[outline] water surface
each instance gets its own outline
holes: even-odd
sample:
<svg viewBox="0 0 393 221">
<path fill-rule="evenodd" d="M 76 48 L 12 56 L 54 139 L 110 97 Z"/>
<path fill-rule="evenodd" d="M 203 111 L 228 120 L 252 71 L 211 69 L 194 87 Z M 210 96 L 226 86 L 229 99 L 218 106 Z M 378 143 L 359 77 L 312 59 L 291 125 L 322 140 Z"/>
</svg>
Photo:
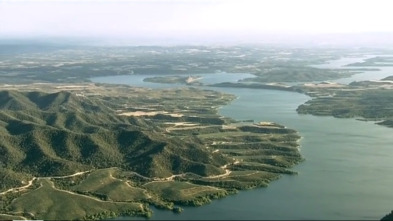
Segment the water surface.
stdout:
<svg viewBox="0 0 393 221">
<path fill-rule="evenodd" d="M 359 62 L 363 62 L 366 59 L 378 56 L 378 57 L 389 56 L 391 55 L 368 55 L 360 58 L 348 57 L 344 57 L 337 60 L 331 61 L 324 64 L 315 65 L 311 65 L 312 67 L 323 68 L 331 68 L 336 69 L 336 68 L 352 70 L 351 69 L 365 68 L 376 69 L 382 69 L 379 71 L 359 71 L 360 73 L 352 75 L 352 76 L 335 80 L 334 81 L 339 83 L 348 84 L 355 81 L 376 80 L 380 80 L 386 77 L 393 75 L 393 66 L 378 67 L 380 66 L 345 66 L 345 65 Z"/>
<path fill-rule="evenodd" d="M 238 99 L 220 109 L 220 114 L 240 120 L 273 121 L 297 130 L 303 138 L 300 142 L 302 155 L 307 159 L 293 168 L 299 175 L 283 175 L 281 179 L 273 182 L 266 188 L 242 191 L 238 194 L 214 201 L 210 204 L 198 208 L 186 207 L 181 215 L 166 211 L 154 209 L 152 220 L 209 220 L 218 219 L 227 220 L 296 219 L 336 219 L 340 220 L 351 219 L 379 219 L 392 209 L 393 191 L 393 164 L 389 163 L 393 156 L 393 129 L 353 119 L 338 119 L 331 117 L 317 117 L 309 115 L 297 115 L 296 110 L 297 106 L 308 100 L 307 96 L 297 93 L 272 90 L 261 90 L 238 88 L 215 88 L 213 89 L 237 95 Z M 124 83 L 136 86 L 163 87 L 163 84 L 153 84 L 140 81 L 144 77 L 138 76 L 95 78 L 94 81 L 104 83 Z M 341 83 L 367 79 L 378 79 L 382 76 L 386 77 L 393 74 L 391 67 L 381 67 L 381 71 L 375 72 L 371 71 L 356 75 L 345 80 L 341 79 Z M 343 65 L 342 59 L 330 63 L 330 68 Z M 349 63 L 357 62 L 363 60 L 358 58 Z M 166 88 L 174 85 L 165 85 Z"/>
</svg>

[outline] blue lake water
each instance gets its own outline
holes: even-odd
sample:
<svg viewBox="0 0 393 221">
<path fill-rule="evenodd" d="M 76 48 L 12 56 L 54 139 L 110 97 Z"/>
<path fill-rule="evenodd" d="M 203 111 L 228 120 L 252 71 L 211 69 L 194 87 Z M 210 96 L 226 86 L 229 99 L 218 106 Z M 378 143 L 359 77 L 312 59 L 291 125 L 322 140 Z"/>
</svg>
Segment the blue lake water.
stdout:
<svg viewBox="0 0 393 221">
<path fill-rule="evenodd" d="M 375 220 L 380 218 L 393 209 L 393 166 L 390 162 L 393 157 L 393 129 L 377 125 L 372 122 L 365 122 L 352 119 L 338 119 L 331 117 L 317 117 L 309 115 L 297 115 L 296 110 L 297 106 L 307 101 L 309 97 L 296 93 L 272 90 L 262 90 L 235 88 L 211 88 L 228 93 L 235 94 L 238 98 L 228 105 L 221 108 L 220 114 L 240 120 L 273 121 L 297 130 L 303 138 L 300 142 L 302 155 L 307 159 L 293 168 L 300 173 L 294 176 L 284 175 L 278 180 L 271 183 L 269 187 L 245 191 L 219 200 L 215 200 L 211 204 L 196 208 L 187 206 L 181 214 L 155 209 L 151 220 L 208 220 L 219 219 L 223 220 L 302 219 L 346 220 L 350 219 Z M 141 80 L 146 76 L 133 76 L 118 76 L 94 78 L 93 82 L 108 83 L 119 83 L 156 88 L 171 87 L 175 85 L 146 83 Z M 391 67 L 378 67 L 382 70 L 374 73 L 370 72 L 355 75 L 341 82 L 350 82 L 354 80 L 373 79 L 379 79 L 393 74 Z M 223 81 L 234 81 L 249 76 L 239 74 L 235 77 L 228 78 L 224 73 L 219 73 L 214 77 Z M 320 68 L 335 68 L 352 62 L 344 61 L 340 59 L 324 65 Z M 363 60 L 358 58 L 355 62 Z"/>
</svg>

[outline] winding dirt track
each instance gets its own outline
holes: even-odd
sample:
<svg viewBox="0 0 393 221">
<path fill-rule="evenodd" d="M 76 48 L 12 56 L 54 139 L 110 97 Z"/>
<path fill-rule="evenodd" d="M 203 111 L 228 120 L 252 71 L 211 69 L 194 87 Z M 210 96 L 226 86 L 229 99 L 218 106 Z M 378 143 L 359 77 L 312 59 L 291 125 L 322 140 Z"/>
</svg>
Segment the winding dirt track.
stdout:
<svg viewBox="0 0 393 221">
<path fill-rule="evenodd" d="M 89 171 L 84 171 L 75 173 L 70 175 L 62 176 L 39 177 L 34 177 L 29 181 L 27 185 L 19 187 L 12 188 L 0 193 L 1 196 L 10 192 L 18 192 L 23 191 L 32 186 L 33 182 L 38 179 L 53 179 L 51 178 L 59 179 L 68 178 L 78 176 L 93 171 L 91 170 L 87 170 Z M 161 178 L 155 177 L 153 178 L 144 176 L 136 172 L 131 172 L 134 174 L 145 179 L 152 180 L 154 180 L 151 182 L 155 182 L 172 181 L 176 177 L 181 177 L 186 175 L 185 173 L 173 175 L 168 177 Z M 232 171 L 225 169 L 225 173 L 224 174 L 208 176 L 205 178 L 210 178 L 212 179 L 224 177 L 230 175 Z M 225 165 L 221 168 L 226 168 L 229 164 Z M 64 191 L 72 194 L 76 194 L 75 193 L 67 191 Z"/>
<path fill-rule="evenodd" d="M 29 181 L 27 185 L 20 187 L 12 188 L 6 191 L 0 193 L 0 195 L 3 195 L 10 192 L 17 192 L 22 191 L 30 187 L 37 178 L 35 177 L 33 177 L 33 179 Z"/>
<path fill-rule="evenodd" d="M 13 217 L 19 217 L 21 221 L 22 220 L 29 220 L 27 218 L 19 215 L 15 215 L 5 214 L 0 214 L 0 215 L 10 217 L 10 218 Z"/>
<path fill-rule="evenodd" d="M 68 178 L 73 177 L 85 174 L 86 173 L 91 172 L 91 170 L 88 171 L 78 172 L 74 174 L 70 175 L 62 176 L 42 177 L 33 177 L 32 180 L 29 181 L 27 185 L 20 187 L 18 187 L 12 188 L 0 193 L 0 195 L 2 195 L 6 194 L 10 192 L 19 192 L 25 190 L 31 186 L 32 186 L 33 182 L 38 179 L 44 179 L 59 178 L 57 179 Z"/>
</svg>

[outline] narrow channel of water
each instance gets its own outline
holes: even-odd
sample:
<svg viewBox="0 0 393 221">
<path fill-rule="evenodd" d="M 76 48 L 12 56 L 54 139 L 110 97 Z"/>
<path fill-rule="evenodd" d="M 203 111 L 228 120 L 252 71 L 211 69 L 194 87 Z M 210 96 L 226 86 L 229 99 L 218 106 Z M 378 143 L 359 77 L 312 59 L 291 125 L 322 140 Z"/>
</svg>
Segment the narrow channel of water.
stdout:
<svg viewBox="0 0 393 221">
<path fill-rule="evenodd" d="M 280 179 L 272 183 L 269 187 L 240 192 L 240 193 L 223 199 L 214 201 L 210 204 L 198 208 L 188 207 L 179 215 L 173 213 L 169 211 L 155 210 L 151 220 L 207 220 L 220 219 L 224 220 L 299 219 L 337 219 L 341 220 L 350 219 L 379 219 L 393 208 L 392 202 L 393 196 L 393 165 L 389 163 L 393 156 L 393 129 L 353 119 L 338 119 L 331 117 L 317 117 L 309 115 L 297 115 L 296 107 L 310 98 L 304 95 L 290 92 L 270 90 L 259 90 L 235 88 L 213 88 L 228 93 L 234 94 L 239 97 L 230 104 L 220 109 L 220 114 L 240 120 L 252 119 L 256 121 L 273 121 L 294 129 L 298 130 L 302 137 L 301 144 L 301 153 L 307 160 L 293 168 L 300 173 L 294 176 L 285 175 Z M 137 86 L 145 86 L 136 82 L 134 76 L 97 78 L 92 81 L 103 83 L 125 83 Z M 380 67 L 379 76 L 388 76 L 393 74 L 390 68 Z M 351 81 L 363 79 L 364 75 L 369 77 L 370 71 L 352 77 Z M 330 63 L 333 68 L 342 61 L 338 60 Z M 371 79 L 375 79 L 373 73 Z"/>
</svg>

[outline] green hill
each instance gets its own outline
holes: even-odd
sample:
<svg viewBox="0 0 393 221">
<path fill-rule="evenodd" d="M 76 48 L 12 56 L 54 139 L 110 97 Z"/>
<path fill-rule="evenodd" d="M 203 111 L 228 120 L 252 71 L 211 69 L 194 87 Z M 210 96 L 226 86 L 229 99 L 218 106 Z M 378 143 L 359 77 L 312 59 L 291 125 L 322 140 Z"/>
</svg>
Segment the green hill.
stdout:
<svg viewBox="0 0 393 221">
<path fill-rule="evenodd" d="M 296 131 L 274 123 L 244 123 L 225 118 L 217 114 L 219 107 L 231 101 L 235 97 L 214 91 L 191 88 L 160 91 L 122 86 L 94 85 L 44 85 L 39 91 L 34 87 L 24 86 L 16 90 L 0 90 L 0 213 L 5 217 L 20 217 L 28 219 L 54 219 L 67 217 L 71 219 L 101 219 L 122 215 L 135 215 L 148 216 L 151 212 L 144 207 L 148 205 L 178 211 L 173 203 L 198 206 L 240 190 L 266 186 L 282 174 L 294 174 L 290 167 L 302 160 L 296 141 L 300 138 Z M 77 212 L 64 215 L 64 208 L 69 208 Z M 41 199 L 40 204 L 33 204 L 34 199 Z M 62 91 L 58 88 L 69 88 Z M 104 205 L 111 205 L 107 209 Z"/>
<path fill-rule="evenodd" d="M 150 122 L 142 120 L 147 128 L 141 128 L 131 122 L 125 117 L 117 115 L 100 100 L 91 98 L 78 97 L 69 92 L 64 91 L 55 93 L 4 91 L 0 91 L 0 99 L 2 104 L 0 108 L 0 124 L 4 126 L 0 134 L 1 139 L 0 143 L 1 161 L 5 168 L 16 172 L 27 173 L 37 176 L 65 175 L 92 168 L 119 167 L 135 171 L 146 176 L 163 177 L 179 173 L 190 172 L 202 175 L 220 174 L 224 171 L 219 167 L 229 161 L 223 156 L 209 158 L 210 153 L 197 143 L 190 143 L 173 138 L 164 137 L 161 133 L 150 131 L 148 127 L 155 128 Z"/>
</svg>

